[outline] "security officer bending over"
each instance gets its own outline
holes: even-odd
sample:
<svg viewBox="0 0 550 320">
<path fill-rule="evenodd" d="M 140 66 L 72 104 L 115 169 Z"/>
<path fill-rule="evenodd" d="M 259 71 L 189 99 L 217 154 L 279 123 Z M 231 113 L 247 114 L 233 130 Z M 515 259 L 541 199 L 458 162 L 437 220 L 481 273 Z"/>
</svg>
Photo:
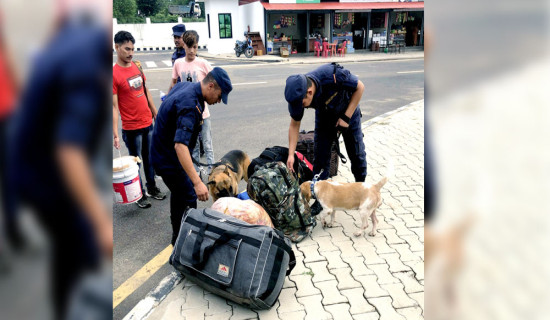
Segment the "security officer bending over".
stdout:
<svg viewBox="0 0 550 320">
<path fill-rule="evenodd" d="M 315 108 L 314 161 L 314 175 L 324 170 L 319 179 L 323 180 L 328 178 L 330 163 L 331 144 L 337 139 L 337 133 L 342 132 L 346 149 L 351 162 L 351 170 L 354 175 L 356 182 L 364 182 L 367 172 L 366 156 L 361 127 L 361 112 L 358 105 L 364 90 L 364 84 L 354 75 L 336 63 L 324 65 L 306 74 L 299 74 L 288 77 L 286 82 L 285 93 L 291 119 L 289 130 L 289 156 L 287 160 L 287 168 L 293 168 L 295 151 L 300 127 L 300 122 L 304 113 L 304 108 Z M 317 201 L 312 208 L 313 212 L 320 211 L 320 206 Z"/>
<path fill-rule="evenodd" d="M 161 176 L 164 182 L 171 192 L 170 205 L 171 221 L 173 232 L 171 242 L 173 246 L 179 233 L 182 216 L 187 208 L 197 208 L 197 198 L 201 201 L 208 201 L 208 190 L 195 170 L 189 150 L 193 150 L 196 144 L 198 134 L 201 129 L 203 111 L 206 103 L 212 105 L 222 101 L 227 105 L 227 97 L 232 88 L 229 76 L 222 68 L 216 67 L 200 82 L 181 82 L 175 85 L 165 99 L 159 109 L 153 133 L 153 140 L 151 148 L 151 159 L 156 173 Z"/>
</svg>

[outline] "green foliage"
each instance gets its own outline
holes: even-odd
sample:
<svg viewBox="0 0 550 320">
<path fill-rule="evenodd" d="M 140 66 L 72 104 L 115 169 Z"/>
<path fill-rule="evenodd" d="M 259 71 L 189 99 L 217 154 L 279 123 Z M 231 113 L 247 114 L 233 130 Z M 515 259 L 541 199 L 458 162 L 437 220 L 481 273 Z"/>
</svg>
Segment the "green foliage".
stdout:
<svg viewBox="0 0 550 320">
<path fill-rule="evenodd" d="M 118 20 L 131 18 L 136 16 L 137 12 L 137 9 L 136 0 L 113 0 L 113 17 L 118 19 Z"/>
<path fill-rule="evenodd" d="M 178 21 L 178 17 L 175 15 L 159 13 L 154 16 L 150 17 L 152 23 L 177 23 Z"/>
<path fill-rule="evenodd" d="M 168 12 L 169 5 L 187 5 L 191 0 L 113 0 L 113 17 L 117 18 L 117 22 L 121 24 L 142 24 L 146 23 L 145 17 L 150 17 L 152 23 L 177 23 L 178 19 L 178 15 L 173 15 Z M 200 2 L 199 4 L 201 8 L 201 16 L 198 18 L 182 18 L 183 22 L 205 22 L 205 16 L 204 3 Z M 141 14 L 138 16 L 138 8 Z"/>
<path fill-rule="evenodd" d="M 159 11 L 161 7 L 160 6 L 159 0 L 136 0 L 137 7 L 141 15 L 145 17 L 151 17 L 157 14 Z"/>
</svg>

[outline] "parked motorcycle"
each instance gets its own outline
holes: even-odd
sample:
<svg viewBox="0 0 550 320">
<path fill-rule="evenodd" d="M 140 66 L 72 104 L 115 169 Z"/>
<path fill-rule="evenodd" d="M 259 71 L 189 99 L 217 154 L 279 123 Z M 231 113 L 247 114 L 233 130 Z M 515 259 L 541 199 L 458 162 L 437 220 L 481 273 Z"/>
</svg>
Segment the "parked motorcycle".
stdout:
<svg viewBox="0 0 550 320">
<path fill-rule="evenodd" d="M 252 42 L 250 38 L 246 32 L 245 35 L 246 39 L 245 41 L 241 41 L 237 40 L 234 49 L 237 57 L 241 57 L 239 56 L 244 53 L 244 54 L 247 58 L 251 58 L 254 54 L 254 50 L 252 46 Z"/>
</svg>

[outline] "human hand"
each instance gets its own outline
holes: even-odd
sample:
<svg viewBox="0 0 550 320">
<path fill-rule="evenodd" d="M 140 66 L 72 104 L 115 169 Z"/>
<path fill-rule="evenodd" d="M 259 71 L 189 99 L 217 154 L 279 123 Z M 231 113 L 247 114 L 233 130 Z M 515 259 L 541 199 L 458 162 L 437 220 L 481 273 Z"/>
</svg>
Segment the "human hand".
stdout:
<svg viewBox="0 0 550 320">
<path fill-rule="evenodd" d="M 349 126 L 349 124 L 345 121 L 343 119 L 339 118 L 336 124 L 336 127 L 339 127 L 346 128 L 346 130 Z"/>
<path fill-rule="evenodd" d="M 347 122 L 340 118 L 337 122 L 336 125 L 337 131 L 342 132 L 348 131 L 349 125 Z"/>
<path fill-rule="evenodd" d="M 294 172 L 294 154 L 289 154 L 288 159 L 287 157 L 287 162 L 286 164 L 288 169 L 292 172 Z"/>
<path fill-rule="evenodd" d="M 194 189 L 199 200 L 202 201 L 208 201 L 209 196 L 208 195 L 208 189 L 205 184 L 201 181 L 194 185 Z"/>
<path fill-rule="evenodd" d="M 120 144 L 118 136 L 115 136 L 114 139 L 114 146 L 116 149 L 120 149 Z"/>
<path fill-rule="evenodd" d="M 98 243 L 101 250 L 105 257 L 112 261 L 113 257 L 113 226 L 112 222 L 107 222 L 102 225 L 99 229 L 97 233 L 98 233 Z"/>
</svg>

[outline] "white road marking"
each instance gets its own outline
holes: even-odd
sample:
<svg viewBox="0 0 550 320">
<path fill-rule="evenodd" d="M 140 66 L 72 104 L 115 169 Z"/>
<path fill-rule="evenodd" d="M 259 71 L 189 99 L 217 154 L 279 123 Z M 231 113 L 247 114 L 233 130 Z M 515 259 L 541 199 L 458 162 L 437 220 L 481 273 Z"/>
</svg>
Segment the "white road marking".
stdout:
<svg viewBox="0 0 550 320">
<path fill-rule="evenodd" d="M 262 81 L 260 82 L 256 82 L 240 83 L 232 84 L 233 86 L 244 85 L 262 84 L 268 83 L 266 81 Z"/>
<path fill-rule="evenodd" d="M 172 61 L 170 60 L 164 60 L 162 61 L 166 66 L 171 67 L 172 67 Z"/>
<path fill-rule="evenodd" d="M 424 73 L 424 70 L 417 70 L 415 71 L 406 71 L 396 72 L 399 74 L 417 73 Z"/>
<path fill-rule="evenodd" d="M 155 62 L 153 61 L 147 61 L 145 62 L 148 68 L 156 68 L 157 66 Z"/>
</svg>

